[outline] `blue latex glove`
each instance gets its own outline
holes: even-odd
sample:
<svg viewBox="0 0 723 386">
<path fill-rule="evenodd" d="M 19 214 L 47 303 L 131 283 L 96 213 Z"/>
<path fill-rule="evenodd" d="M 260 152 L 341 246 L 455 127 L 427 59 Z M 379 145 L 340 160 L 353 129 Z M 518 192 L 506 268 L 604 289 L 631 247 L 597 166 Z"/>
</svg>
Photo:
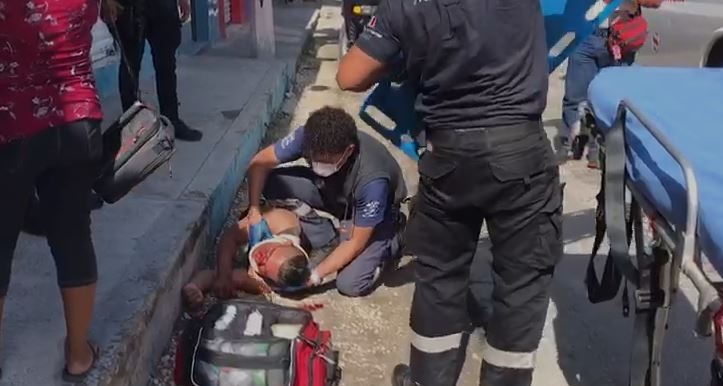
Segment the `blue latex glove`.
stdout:
<svg viewBox="0 0 723 386">
<path fill-rule="evenodd" d="M 249 248 L 253 248 L 257 244 L 260 242 L 273 237 L 272 233 L 265 219 L 263 219 L 257 223 L 250 226 L 249 239 Z"/>
</svg>

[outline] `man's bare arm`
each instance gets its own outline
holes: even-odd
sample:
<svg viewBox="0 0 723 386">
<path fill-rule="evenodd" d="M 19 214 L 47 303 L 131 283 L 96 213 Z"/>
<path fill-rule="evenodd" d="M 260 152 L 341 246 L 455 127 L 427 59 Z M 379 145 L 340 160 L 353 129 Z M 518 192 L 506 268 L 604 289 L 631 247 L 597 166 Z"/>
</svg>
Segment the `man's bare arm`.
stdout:
<svg viewBox="0 0 723 386">
<path fill-rule="evenodd" d="M 268 174 L 274 168 L 280 163 L 275 153 L 273 145 L 265 148 L 255 155 L 250 164 L 248 172 L 249 192 L 249 210 L 248 219 L 254 221 L 259 221 L 261 218 L 261 212 L 260 201 Z"/>
<path fill-rule="evenodd" d="M 228 278 L 231 276 L 233 268 L 233 260 L 239 248 L 247 242 L 248 236 L 246 227 L 240 222 L 228 228 L 224 231 L 219 243 L 217 253 L 217 273 L 219 277 L 224 277 Z"/>
<path fill-rule="evenodd" d="M 341 60 L 336 78 L 339 87 L 343 90 L 362 92 L 367 90 L 372 86 L 384 75 L 386 68 L 385 64 L 375 59 L 356 46 L 353 46 Z"/>
</svg>

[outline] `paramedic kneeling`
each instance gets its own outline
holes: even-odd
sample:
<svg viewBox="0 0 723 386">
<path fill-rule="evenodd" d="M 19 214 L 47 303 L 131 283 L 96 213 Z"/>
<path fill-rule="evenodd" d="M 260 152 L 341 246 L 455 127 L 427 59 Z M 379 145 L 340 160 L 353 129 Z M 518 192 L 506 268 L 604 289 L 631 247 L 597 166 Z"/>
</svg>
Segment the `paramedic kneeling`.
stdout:
<svg viewBox="0 0 723 386">
<path fill-rule="evenodd" d="M 482 224 L 486 220 L 492 245 L 494 289 L 492 298 L 493 312 L 487 324 L 480 384 L 487 386 L 529 386 L 549 302 L 549 289 L 555 266 L 561 256 L 561 196 L 558 168 L 540 118 L 546 104 L 548 71 L 544 24 L 539 0 L 485 0 L 467 1 L 445 0 L 383 0 L 360 38 L 340 63 L 337 81 L 342 89 L 361 91 L 370 87 L 385 73 L 388 64 L 402 52 L 410 79 L 415 81 L 419 94 L 415 108 L 426 128 L 427 149 L 419 161 L 419 190 L 407 230 L 408 252 L 416 256 L 416 284 L 410 319 L 412 332 L 410 369 L 398 365 L 393 376 L 394 385 L 455 386 L 462 367 L 469 330 L 480 321 L 472 321 L 468 305 L 470 272 Z"/>
<path fill-rule="evenodd" d="M 359 132 L 352 117 L 340 108 L 325 107 L 310 114 L 305 125 L 295 130 L 286 137 L 259 152 L 253 159 L 249 167 L 249 212 L 247 218 L 253 245 L 255 234 L 263 233 L 261 210 L 261 196 L 269 200 L 296 198 L 315 208 L 331 214 L 341 221 L 341 242 L 311 273 L 308 285 L 313 286 L 321 284 L 325 277 L 337 273 L 336 286 L 340 293 L 349 296 L 364 296 L 371 292 L 384 264 L 398 257 L 400 248 L 397 233 L 400 204 L 407 194 L 401 168 L 383 145 L 365 133 Z M 276 167 L 280 164 L 297 160 L 305 158 L 311 166 Z"/>
</svg>

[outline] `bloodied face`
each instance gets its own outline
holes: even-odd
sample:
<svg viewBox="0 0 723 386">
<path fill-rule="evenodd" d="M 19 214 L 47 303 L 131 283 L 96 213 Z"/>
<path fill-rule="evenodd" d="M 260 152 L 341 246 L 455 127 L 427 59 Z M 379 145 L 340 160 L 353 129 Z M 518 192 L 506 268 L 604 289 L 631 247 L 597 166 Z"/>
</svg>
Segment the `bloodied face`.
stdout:
<svg viewBox="0 0 723 386">
<path fill-rule="evenodd" d="M 308 279 L 309 275 L 308 257 L 302 247 L 290 240 L 282 238 L 274 238 L 258 245 L 252 250 L 250 258 L 254 260 L 257 273 L 272 284 L 280 288 L 291 287 L 298 287 L 303 286 Z"/>
</svg>

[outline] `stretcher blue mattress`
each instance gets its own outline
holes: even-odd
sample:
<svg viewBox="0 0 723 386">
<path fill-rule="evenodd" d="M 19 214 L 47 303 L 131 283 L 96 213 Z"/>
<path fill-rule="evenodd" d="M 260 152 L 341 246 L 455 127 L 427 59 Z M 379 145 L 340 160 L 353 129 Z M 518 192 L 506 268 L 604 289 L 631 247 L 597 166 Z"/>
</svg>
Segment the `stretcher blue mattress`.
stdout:
<svg viewBox="0 0 723 386">
<path fill-rule="evenodd" d="M 619 103 L 625 98 L 632 104 L 665 135 L 692 165 L 699 189 L 699 213 L 698 238 L 702 250 L 719 273 L 723 273 L 723 69 L 693 68 L 662 68 L 635 66 L 624 68 L 612 68 L 603 70 L 590 85 L 588 92 L 589 101 L 603 133 L 614 123 Z M 632 114 L 628 114 L 626 123 L 627 169 L 631 183 L 671 224 L 681 226 L 685 224 L 686 204 L 686 185 L 682 171 L 676 162 Z"/>
</svg>

